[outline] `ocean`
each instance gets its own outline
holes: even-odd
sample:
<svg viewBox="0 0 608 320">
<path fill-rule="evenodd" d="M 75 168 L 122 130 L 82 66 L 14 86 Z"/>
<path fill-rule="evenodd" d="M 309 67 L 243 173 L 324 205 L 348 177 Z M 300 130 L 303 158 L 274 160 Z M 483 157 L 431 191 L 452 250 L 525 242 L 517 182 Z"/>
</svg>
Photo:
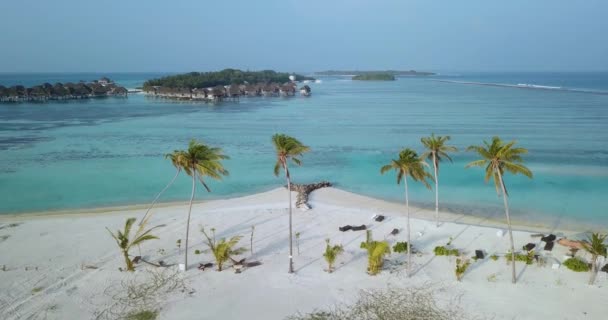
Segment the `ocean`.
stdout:
<svg viewBox="0 0 608 320">
<path fill-rule="evenodd" d="M 278 131 L 293 135 L 313 149 L 303 157 L 303 167 L 291 169 L 294 181 L 300 183 L 328 180 L 345 190 L 393 201 L 403 201 L 402 187 L 397 186 L 394 174 L 380 175 L 379 168 L 388 162 L 405 146 L 421 151 L 420 138 L 431 134 L 449 135 L 460 152 L 453 154 L 454 163 L 444 162 L 440 168 L 440 205 L 442 209 L 476 215 L 502 214 L 502 199 L 498 198 L 492 184 L 485 184 L 482 168 L 464 169 L 466 163 L 475 159 L 475 155 L 463 151 L 470 144 L 479 144 L 495 135 L 507 140 L 515 139 L 520 146 L 530 150 L 525 159 L 535 179 L 509 175 L 505 177 L 514 218 L 543 223 L 583 222 L 589 225 L 608 226 L 608 115 L 608 73 L 592 73 L 449 73 L 428 77 L 403 77 L 391 82 L 355 82 L 346 77 L 319 77 L 322 83 L 311 83 L 312 97 L 272 98 L 243 98 L 237 103 L 210 104 L 169 101 L 132 93 L 127 99 L 113 98 L 65 102 L 0 104 L 0 214 L 87 208 L 148 203 L 176 173 L 164 154 L 187 147 L 188 141 L 194 138 L 224 149 L 231 158 L 225 164 L 231 175 L 220 182 L 210 180 L 211 194 L 198 187 L 197 200 L 212 199 L 257 193 L 284 185 L 284 179 L 273 175 L 274 156 L 270 136 Z M 106 76 L 129 88 L 139 86 L 147 79 L 163 75 L 150 73 L 94 74 L 4 74 L 0 75 L 1 85 L 32 85 L 44 82 L 91 80 Z M 160 200 L 165 202 L 187 200 L 190 194 L 190 179 L 182 175 Z M 434 192 L 413 183 L 410 198 L 415 205 L 433 208 Z"/>
</svg>

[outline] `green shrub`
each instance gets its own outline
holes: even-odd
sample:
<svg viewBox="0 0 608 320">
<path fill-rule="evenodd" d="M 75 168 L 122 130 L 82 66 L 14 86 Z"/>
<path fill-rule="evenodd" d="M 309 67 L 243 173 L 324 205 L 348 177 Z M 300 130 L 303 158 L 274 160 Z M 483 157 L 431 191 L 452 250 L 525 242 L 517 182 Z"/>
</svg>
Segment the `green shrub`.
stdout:
<svg viewBox="0 0 608 320">
<path fill-rule="evenodd" d="M 438 246 L 434 248 L 434 252 L 436 256 L 459 256 L 460 254 L 459 250 L 457 249 L 450 249 L 443 246 Z"/>
<path fill-rule="evenodd" d="M 462 278 L 467 269 L 470 265 L 470 261 L 469 263 L 468 259 L 462 259 L 458 258 L 456 261 L 456 267 L 455 272 L 457 280 L 457 281 L 461 281 Z"/>
<path fill-rule="evenodd" d="M 155 320 L 158 315 L 158 311 L 145 310 L 144 311 L 134 312 L 129 314 L 124 318 L 127 320 Z"/>
<path fill-rule="evenodd" d="M 576 272 L 588 272 L 590 269 L 589 264 L 581 259 L 577 257 L 573 257 L 575 258 L 570 258 L 566 260 L 563 264 L 569 269 Z"/>
<path fill-rule="evenodd" d="M 496 254 L 492 254 L 494 255 L 490 256 L 490 259 L 494 260 L 492 261 L 497 261 L 499 258 Z"/>
<path fill-rule="evenodd" d="M 520 253 L 516 253 L 515 256 L 515 261 L 524 262 L 528 265 L 532 265 L 534 261 L 534 256 L 535 254 L 533 249 L 526 254 Z M 511 262 L 512 261 L 512 257 L 511 253 L 506 253 L 505 258 L 507 262 Z"/>
<path fill-rule="evenodd" d="M 408 247 L 407 249 L 408 243 L 404 241 L 405 242 L 397 242 L 393 247 L 393 251 L 397 253 L 407 253 L 408 251 Z"/>
<path fill-rule="evenodd" d="M 330 243 L 330 239 L 326 239 L 326 249 L 324 254 L 323 255 L 328 264 L 328 272 L 331 273 L 333 272 L 333 266 L 336 259 L 344 250 L 342 246 L 343 245 L 337 245 L 331 246 Z"/>
</svg>

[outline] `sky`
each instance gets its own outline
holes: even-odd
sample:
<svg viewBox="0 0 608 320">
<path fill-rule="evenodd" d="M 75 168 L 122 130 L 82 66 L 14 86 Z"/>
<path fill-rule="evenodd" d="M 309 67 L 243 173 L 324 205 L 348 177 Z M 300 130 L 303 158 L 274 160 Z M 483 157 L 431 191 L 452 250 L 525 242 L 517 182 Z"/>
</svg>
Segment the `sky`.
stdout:
<svg viewBox="0 0 608 320">
<path fill-rule="evenodd" d="M 0 72 L 174 72 L 219 70 L 228 67 L 254 70 L 269 69 L 292 71 L 399 69 L 431 71 L 608 71 L 608 0 L 496 0 L 211 0 L 114 0 L 94 1 L 72 0 L 3 0 L 0 4 Z"/>
</svg>

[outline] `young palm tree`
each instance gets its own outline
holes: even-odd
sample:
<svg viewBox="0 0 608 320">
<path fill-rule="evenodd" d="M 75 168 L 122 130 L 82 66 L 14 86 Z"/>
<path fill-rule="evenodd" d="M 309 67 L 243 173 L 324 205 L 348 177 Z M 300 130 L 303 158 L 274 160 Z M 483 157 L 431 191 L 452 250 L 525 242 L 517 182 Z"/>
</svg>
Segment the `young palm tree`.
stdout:
<svg viewBox="0 0 608 320">
<path fill-rule="evenodd" d="M 284 134 L 276 134 L 272 136 L 272 142 L 275 148 L 277 159 L 274 169 L 275 176 L 278 176 L 281 168 L 283 168 L 287 182 L 287 186 L 289 201 L 289 274 L 294 272 L 293 266 L 292 221 L 292 211 L 291 188 L 291 179 L 288 167 L 288 160 L 291 159 L 294 164 L 300 166 L 302 161 L 298 157 L 303 155 L 303 153 L 310 151 L 309 147 L 304 145 L 297 139 Z"/>
<path fill-rule="evenodd" d="M 583 242 L 583 248 L 593 256 L 591 260 L 592 264 L 592 270 L 589 282 L 589 285 L 592 285 L 598 272 L 597 259 L 600 256 L 607 257 L 607 252 L 608 246 L 605 242 L 608 235 L 604 234 L 597 233 L 593 233 L 588 239 L 588 243 Z"/>
<path fill-rule="evenodd" d="M 218 271 L 222 271 L 224 263 L 230 259 L 234 255 L 239 255 L 247 251 L 244 247 L 236 248 L 235 247 L 242 238 L 242 236 L 234 236 L 227 240 L 223 238 L 216 242 L 215 235 L 215 231 L 213 228 L 211 238 L 202 227 L 201 230 L 206 239 L 206 243 L 214 257 L 218 266 Z"/>
<path fill-rule="evenodd" d="M 333 266 L 337 257 L 341 254 L 342 254 L 344 250 L 342 245 L 335 245 L 331 246 L 330 241 L 330 239 L 326 239 L 326 247 L 325 251 L 323 255 L 328 264 L 328 272 L 331 273 L 333 272 Z"/>
<path fill-rule="evenodd" d="M 505 212 L 509 233 L 512 268 L 512 283 L 516 283 L 515 256 L 514 243 L 508 205 L 508 192 L 504 182 L 503 176 L 506 171 L 515 175 L 522 174 L 529 178 L 533 177 L 532 172 L 523 164 L 522 154 L 526 154 L 528 150 L 524 148 L 514 148 L 516 141 L 512 141 L 508 143 L 504 143 L 500 138 L 495 136 L 490 143 L 484 140 L 484 145 L 478 146 L 468 146 L 467 151 L 477 152 L 482 159 L 471 162 L 465 166 L 468 168 L 474 166 L 481 167 L 485 167 L 485 182 L 487 183 L 490 179 L 494 180 L 496 191 L 498 196 L 502 195 L 503 197 Z"/>
<path fill-rule="evenodd" d="M 170 182 L 159 192 L 147 210 L 139 225 L 146 219 L 150 211 L 153 207 L 162 194 L 174 183 L 177 177 L 181 171 L 181 168 L 177 162 L 178 158 L 178 156 L 177 152 L 173 152 L 165 155 L 165 158 L 171 160 L 172 164 L 176 169 L 176 172 L 174 176 Z"/>
<path fill-rule="evenodd" d="M 229 174 L 222 164 L 222 160 L 229 159 L 223 152 L 221 148 L 211 147 L 203 143 L 198 142 L 193 139 L 190 142 L 187 150 L 176 150 L 173 154 L 177 164 L 187 175 L 192 177 L 192 189 L 187 219 L 185 245 L 185 268 L 188 269 L 188 253 L 189 231 L 191 212 L 193 202 L 196 188 L 196 180 L 198 179 L 208 192 L 212 192 L 203 179 L 209 177 L 217 180 L 221 180 L 223 176 L 227 176 Z"/>
<path fill-rule="evenodd" d="M 427 150 L 420 156 L 424 160 L 429 160 L 433 163 L 435 188 L 435 214 L 436 226 L 439 227 L 439 203 L 438 180 L 439 162 L 441 162 L 444 158 L 452 162 L 452 160 L 448 154 L 448 152 L 457 152 L 457 147 L 446 145 L 446 142 L 450 140 L 450 136 L 435 136 L 434 133 L 429 137 L 425 137 L 421 138 L 421 142 Z"/>
<path fill-rule="evenodd" d="M 156 226 L 145 231 L 143 231 L 148 221 L 149 220 L 145 219 L 140 223 L 139 227 L 134 236 L 132 240 L 130 237 L 130 233 L 132 226 L 136 220 L 135 218 L 130 218 L 126 220 L 125 225 L 123 231 L 117 230 L 116 234 L 112 233 L 106 226 L 106 228 L 112 237 L 114 238 L 122 253 L 126 264 L 126 271 L 135 271 L 134 266 L 132 261 L 129 257 L 129 251 L 133 246 L 137 246 L 146 241 L 154 239 L 158 239 L 159 238 L 149 233 L 154 229 L 164 226 L 162 225 Z"/>
<path fill-rule="evenodd" d="M 407 177 L 411 177 L 413 181 L 423 183 L 430 190 L 430 186 L 426 179 L 432 176 L 424 169 L 429 165 L 421 159 L 414 150 L 407 148 L 401 151 L 397 160 L 392 159 L 391 163 L 383 166 L 380 171 L 382 175 L 393 168 L 397 174 L 397 184 L 400 184 L 402 180 L 404 181 L 407 218 L 407 242 L 408 260 L 407 273 L 408 277 L 411 276 L 411 250 L 410 221 L 409 198 Z"/>
</svg>

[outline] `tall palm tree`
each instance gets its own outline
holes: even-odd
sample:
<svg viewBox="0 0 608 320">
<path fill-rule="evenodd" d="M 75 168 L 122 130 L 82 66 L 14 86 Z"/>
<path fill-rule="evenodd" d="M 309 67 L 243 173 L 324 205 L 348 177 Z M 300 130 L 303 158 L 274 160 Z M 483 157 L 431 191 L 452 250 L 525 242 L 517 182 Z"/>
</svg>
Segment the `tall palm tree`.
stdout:
<svg viewBox="0 0 608 320">
<path fill-rule="evenodd" d="M 281 168 L 283 168 L 287 182 L 287 186 L 289 201 L 289 274 L 294 272 L 293 266 L 292 221 L 291 179 L 288 166 L 289 158 L 294 164 L 300 166 L 302 161 L 298 157 L 302 156 L 305 152 L 311 151 L 309 147 L 304 145 L 297 139 L 284 134 L 276 134 L 272 136 L 272 140 L 276 153 L 277 160 L 274 169 L 275 176 L 278 176 Z"/>
<path fill-rule="evenodd" d="M 229 159 L 228 155 L 224 155 L 221 148 L 212 147 L 192 139 L 190 142 L 187 150 L 178 150 L 174 151 L 175 162 L 187 175 L 192 177 L 192 191 L 190 200 L 186 228 L 185 249 L 185 268 L 188 269 L 188 251 L 189 229 L 191 213 L 196 187 L 196 180 L 198 179 L 208 192 L 212 192 L 205 182 L 205 177 L 209 177 L 217 180 L 221 180 L 223 176 L 228 176 L 229 172 L 222 166 L 222 160 Z"/>
<path fill-rule="evenodd" d="M 608 235 L 604 234 L 597 233 L 593 233 L 588 239 L 588 243 L 583 242 L 583 248 L 592 255 L 592 270 L 589 282 L 589 285 L 592 285 L 598 272 L 597 259 L 600 256 L 607 257 L 607 250 L 608 246 L 605 242 L 608 236 Z"/>
<path fill-rule="evenodd" d="M 159 192 L 147 210 L 139 225 L 146 219 L 150 211 L 153 207 L 162 194 L 174 183 L 177 177 L 181 171 L 181 168 L 178 163 L 178 154 L 177 152 L 173 152 L 165 155 L 165 159 L 170 159 L 172 164 L 176 169 L 176 172 L 174 176 L 170 182 Z"/>
<path fill-rule="evenodd" d="M 441 162 L 444 158 L 452 162 L 451 158 L 448 154 L 448 152 L 457 152 L 457 147 L 445 145 L 445 143 L 450 140 L 450 136 L 435 136 L 434 133 L 429 137 L 425 137 L 421 138 L 421 142 L 427 150 L 420 156 L 424 160 L 429 159 L 433 164 L 434 171 L 435 193 L 435 214 L 436 226 L 439 227 L 439 203 L 438 180 L 439 162 Z"/>
<path fill-rule="evenodd" d="M 498 137 L 494 136 L 490 144 L 484 140 L 484 145 L 476 146 L 468 146 L 467 151 L 475 151 L 482 159 L 473 161 L 466 165 L 466 169 L 473 166 L 481 167 L 485 167 L 485 182 L 487 183 L 490 179 L 494 180 L 496 191 L 498 196 L 503 196 L 505 211 L 509 234 L 512 266 L 512 283 L 516 282 L 515 258 L 514 243 L 508 204 L 508 192 L 504 182 L 503 176 L 506 171 L 515 175 L 522 174 L 529 178 L 533 177 L 532 172 L 523 164 L 522 154 L 527 154 L 528 150 L 524 148 L 514 147 L 516 141 L 505 143 Z"/>
<path fill-rule="evenodd" d="M 421 182 L 429 189 L 431 188 L 426 178 L 431 178 L 431 175 L 424 169 L 429 165 L 422 160 L 414 150 L 406 148 L 400 152 L 397 160 L 393 159 L 390 164 L 382 166 L 380 171 L 382 175 L 393 168 L 397 174 L 397 184 L 400 184 L 402 180 L 404 181 L 406 209 L 407 215 L 407 242 L 408 260 L 407 273 L 408 277 L 411 276 L 411 252 L 410 219 L 409 198 L 407 177 L 411 177 L 414 182 Z"/>
</svg>

